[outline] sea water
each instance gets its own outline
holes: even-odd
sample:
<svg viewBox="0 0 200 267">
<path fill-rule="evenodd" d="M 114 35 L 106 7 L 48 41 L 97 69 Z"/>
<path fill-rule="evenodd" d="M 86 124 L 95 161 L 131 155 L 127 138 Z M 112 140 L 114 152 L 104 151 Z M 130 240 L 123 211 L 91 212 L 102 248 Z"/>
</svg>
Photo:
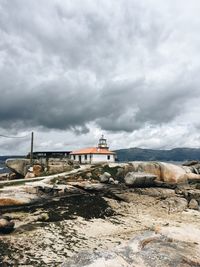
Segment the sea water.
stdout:
<svg viewBox="0 0 200 267">
<path fill-rule="evenodd" d="M 4 161 L 0 161 L 0 174 L 3 173 L 9 173 L 10 171 L 6 166 Z"/>
</svg>

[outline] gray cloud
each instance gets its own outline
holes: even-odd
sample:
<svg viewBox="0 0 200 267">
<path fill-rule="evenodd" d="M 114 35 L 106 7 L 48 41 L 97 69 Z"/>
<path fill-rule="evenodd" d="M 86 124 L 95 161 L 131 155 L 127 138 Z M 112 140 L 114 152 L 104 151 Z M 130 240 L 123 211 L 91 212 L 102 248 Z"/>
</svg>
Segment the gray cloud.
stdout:
<svg viewBox="0 0 200 267">
<path fill-rule="evenodd" d="M 200 43 L 198 36 L 200 24 L 196 17 L 199 4 L 195 1 L 190 2 L 177 0 L 164 3 L 156 0 L 113 1 L 81 1 L 58 1 L 50 0 L 42 1 L 36 0 L 32 1 L 18 0 L 8 1 L 2 0 L 0 4 L 0 94 L 0 124 L 2 128 L 15 130 L 36 128 L 40 127 L 44 131 L 50 129 L 71 131 L 77 134 L 87 134 L 90 130 L 88 125 L 92 123 L 103 130 L 117 133 L 138 131 L 149 125 L 156 127 L 173 123 L 178 119 L 186 124 L 192 124 L 198 126 L 198 109 L 190 111 L 191 106 L 200 98 L 199 61 L 198 51 Z"/>
</svg>

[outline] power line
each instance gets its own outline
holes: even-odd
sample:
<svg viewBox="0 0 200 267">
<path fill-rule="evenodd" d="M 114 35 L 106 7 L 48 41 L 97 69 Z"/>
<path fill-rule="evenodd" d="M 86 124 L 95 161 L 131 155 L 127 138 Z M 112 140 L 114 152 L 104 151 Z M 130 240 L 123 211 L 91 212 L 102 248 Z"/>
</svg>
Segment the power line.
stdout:
<svg viewBox="0 0 200 267">
<path fill-rule="evenodd" d="M 9 136 L 1 134 L 0 133 L 0 137 L 9 138 L 13 138 L 17 139 L 21 138 L 25 138 L 31 135 L 29 134 L 28 134 L 24 136 Z"/>
</svg>

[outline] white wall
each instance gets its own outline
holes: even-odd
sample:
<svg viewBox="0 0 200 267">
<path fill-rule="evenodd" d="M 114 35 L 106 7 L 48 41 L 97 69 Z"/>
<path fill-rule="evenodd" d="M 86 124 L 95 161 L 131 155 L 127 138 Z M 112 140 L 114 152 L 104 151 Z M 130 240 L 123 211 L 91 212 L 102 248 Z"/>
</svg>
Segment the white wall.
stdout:
<svg viewBox="0 0 200 267">
<path fill-rule="evenodd" d="M 81 156 L 81 163 L 90 163 L 107 162 L 115 162 L 115 155 L 109 155 L 110 157 L 110 159 L 108 159 L 108 155 L 100 154 L 92 154 L 90 159 L 90 154 L 87 154 L 87 159 L 85 159 L 85 155 L 75 155 L 75 159 L 74 160 L 74 155 L 71 155 L 71 159 L 79 162 L 79 156 Z"/>
<path fill-rule="evenodd" d="M 110 155 L 109 154 L 110 158 L 109 161 L 107 157 L 108 155 L 98 154 L 94 154 L 92 159 L 92 163 L 103 162 L 114 162 L 115 160 L 114 155 Z"/>
<path fill-rule="evenodd" d="M 79 162 L 79 156 L 81 156 L 81 163 L 90 163 L 91 162 L 90 158 L 90 154 L 87 154 L 87 159 L 85 159 L 85 155 L 75 155 L 71 155 L 71 159 Z M 73 157 L 75 156 L 75 158 Z"/>
</svg>

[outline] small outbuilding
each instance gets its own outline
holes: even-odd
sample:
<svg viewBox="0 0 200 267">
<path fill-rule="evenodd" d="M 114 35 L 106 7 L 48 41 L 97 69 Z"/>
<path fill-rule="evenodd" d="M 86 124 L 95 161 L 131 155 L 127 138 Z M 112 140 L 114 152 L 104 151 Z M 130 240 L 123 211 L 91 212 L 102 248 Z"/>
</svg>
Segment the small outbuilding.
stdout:
<svg viewBox="0 0 200 267">
<path fill-rule="evenodd" d="M 84 164 L 87 163 L 91 164 L 95 163 L 108 162 L 115 162 L 116 157 L 116 153 L 109 150 L 109 148 L 107 145 L 107 141 L 104 137 L 103 134 L 102 136 L 99 140 L 98 146 L 97 147 L 93 147 L 81 149 L 76 151 L 72 151 L 70 154 L 70 158 L 75 161 L 77 161 Z"/>
</svg>

